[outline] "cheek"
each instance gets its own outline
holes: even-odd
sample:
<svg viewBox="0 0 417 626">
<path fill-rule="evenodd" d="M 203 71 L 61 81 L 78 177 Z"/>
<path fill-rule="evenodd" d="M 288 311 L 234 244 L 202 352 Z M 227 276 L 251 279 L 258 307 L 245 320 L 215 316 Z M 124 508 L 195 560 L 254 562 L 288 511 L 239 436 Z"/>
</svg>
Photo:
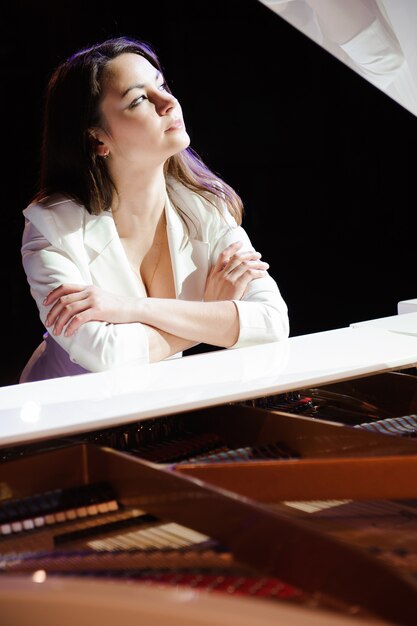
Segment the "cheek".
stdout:
<svg viewBox="0 0 417 626">
<path fill-rule="evenodd" d="M 123 118 L 116 124 L 115 129 L 115 133 L 120 136 L 127 138 L 132 137 L 142 136 L 146 136 L 154 125 L 152 120 L 148 119 L 144 116 L 137 114 L 135 117 Z"/>
<path fill-rule="evenodd" d="M 131 120 L 122 120 L 113 126 L 111 135 L 113 143 L 118 146 L 121 151 L 134 150 L 138 151 L 151 149 L 151 147 L 158 143 L 162 134 L 161 128 L 161 124 L 159 120 L 145 120 L 139 119 Z"/>
</svg>

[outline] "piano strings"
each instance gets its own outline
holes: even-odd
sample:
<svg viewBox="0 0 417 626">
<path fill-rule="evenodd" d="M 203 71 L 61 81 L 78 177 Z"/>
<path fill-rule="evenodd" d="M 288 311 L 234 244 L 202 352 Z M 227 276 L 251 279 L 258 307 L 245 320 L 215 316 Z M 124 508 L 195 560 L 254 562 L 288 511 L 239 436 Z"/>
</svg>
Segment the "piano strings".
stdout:
<svg viewBox="0 0 417 626">
<path fill-rule="evenodd" d="M 328 533 L 348 543 L 366 551 L 386 562 L 394 568 L 417 579 L 417 500 L 397 501 L 382 501 L 327 500 L 325 501 L 294 501 L 275 503 L 272 507 L 284 514 L 295 515 L 301 519 L 306 518 L 316 527 L 323 532 Z"/>
<path fill-rule="evenodd" d="M 0 507 L 0 571 L 9 574 L 32 573 L 43 569 L 49 575 L 71 575 L 135 580 L 152 584 L 184 585 L 196 589 L 280 600 L 291 600 L 311 605 L 318 600 L 275 578 L 258 576 L 250 567 L 236 562 L 227 550 L 204 534 L 176 523 L 163 521 L 143 511 L 126 507 L 120 504 L 110 484 L 102 482 L 46 492 L 4 502 Z"/>
</svg>

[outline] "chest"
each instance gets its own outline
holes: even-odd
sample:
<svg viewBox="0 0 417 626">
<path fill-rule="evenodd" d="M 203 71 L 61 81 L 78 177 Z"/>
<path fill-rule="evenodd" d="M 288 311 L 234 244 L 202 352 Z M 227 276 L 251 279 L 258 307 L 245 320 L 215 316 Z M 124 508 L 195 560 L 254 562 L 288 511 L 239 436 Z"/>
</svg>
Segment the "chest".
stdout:
<svg viewBox="0 0 417 626">
<path fill-rule="evenodd" d="M 143 296 L 165 298 L 175 298 L 175 290 L 171 257 L 166 231 L 156 240 L 149 242 L 133 238 L 122 238 L 121 242 L 130 266 L 138 282 L 140 288 L 143 292 Z"/>
</svg>

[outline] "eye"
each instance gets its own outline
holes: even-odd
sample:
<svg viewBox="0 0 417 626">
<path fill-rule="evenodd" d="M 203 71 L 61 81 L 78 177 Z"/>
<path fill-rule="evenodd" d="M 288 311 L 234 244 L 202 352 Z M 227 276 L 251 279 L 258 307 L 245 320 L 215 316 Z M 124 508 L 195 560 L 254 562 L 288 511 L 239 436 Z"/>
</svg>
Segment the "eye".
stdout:
<svg viewBox="0 0 417 626">
<path fill-rule="evenodd" d="M 163 83 L 159 86 L 160 91 L 161 90 L 165 90 L 166 91 L 168 90 L 168 86 L 166 82 L 165 82 Z"/>
<path fill-rule="evenodd" d="M 143 100 L 147 99 L 148 98 L 144 95 L 143 95 L 136 98 L 130 104 L 128 108 L 131 109 L 132 109 L 139 105 Z"/>
</svg>

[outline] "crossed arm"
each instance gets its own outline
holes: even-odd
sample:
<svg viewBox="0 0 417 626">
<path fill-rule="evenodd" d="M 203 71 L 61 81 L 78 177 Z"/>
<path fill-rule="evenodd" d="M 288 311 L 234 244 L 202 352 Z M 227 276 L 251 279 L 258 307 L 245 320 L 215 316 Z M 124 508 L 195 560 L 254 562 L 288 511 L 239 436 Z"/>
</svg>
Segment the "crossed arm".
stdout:
<svg viewBox="0 0 417 626">
<path fill-rule="evenodd" d="M 234 301 L 242 298 L 250 282 L 266 275 L 268 264 L 260 260 L 260 255 L 257 251 L 240 252 L 242 242 L 235 242 L 227 247 L 220 255 L 209 273 L 206 284 L 203 302 L 155 298 L 138 298 L 114 295 L 96 286 L 75 284 L 63 284 L 50 292 L 42 303 L 50 308 L 46 320 L 46 326 L 53 336 L 63 334 L 69 338 L 85 323 L 91 321 L 109 322 L 114 324 L 139 322 L 144 325 L 148 337 L 150 361 L 158 361 L 201 342 L 222 347 L 232 347 L 239 337 L 239 315 Z"/>
</svg>

